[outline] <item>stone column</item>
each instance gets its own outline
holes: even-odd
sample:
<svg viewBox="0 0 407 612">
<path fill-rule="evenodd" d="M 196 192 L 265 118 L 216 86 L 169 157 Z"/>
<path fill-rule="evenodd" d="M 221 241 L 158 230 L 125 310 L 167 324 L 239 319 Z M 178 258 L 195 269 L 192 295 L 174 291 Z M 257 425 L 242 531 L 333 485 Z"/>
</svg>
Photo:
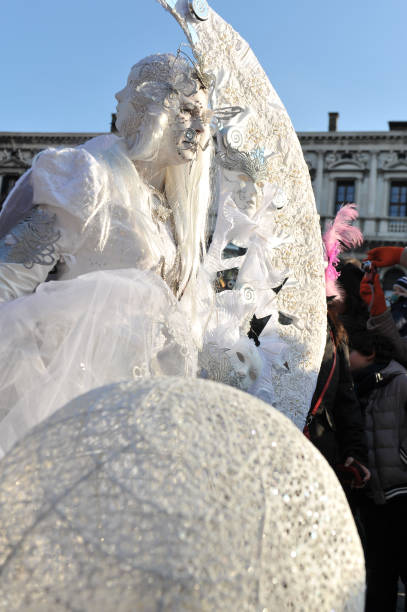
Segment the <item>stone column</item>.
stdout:
<svg viewBox="0 0 407 612">
<path fill-rule="evenodd" d="M 315 182 L 315 196 L 317 209 L 322 216 L 325 212 L 326 206 L 322 199 L 323 179 L 323 167 L 324 163 L 323 158 L 324 155 L 322 151 L 318 152 L 316 173 Z"/>
<path fill-rule="evenodd" d="M 370 169 L 369 178 L 368 195 L 367 216 L 372 217 L 377 215 L 376 199 L 377 177 L 377 153 L 372 151 L 370 158 Z M 375 222 L 373 219 L 366 222 L 364 227 L 364 231 L 367 237 L 375 237 Z"/>
</svg>

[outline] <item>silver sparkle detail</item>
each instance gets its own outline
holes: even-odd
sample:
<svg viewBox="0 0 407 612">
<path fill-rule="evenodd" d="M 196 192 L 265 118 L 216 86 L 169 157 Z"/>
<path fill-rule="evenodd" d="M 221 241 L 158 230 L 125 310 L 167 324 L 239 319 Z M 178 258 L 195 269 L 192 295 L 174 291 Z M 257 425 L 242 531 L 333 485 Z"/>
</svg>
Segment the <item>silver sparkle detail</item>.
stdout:
<svg viewBox="0 0 407 612">
<path fill-rule="evenodd" d="M 61 232 L 56 227 L 56 215 L 45 211 L 34 205 L 29 215 L 17 225 L 3 240 L 0 240 L 0 260 L 10 263 L 16 263 L 23 264 L 25 268 L 30 269 L 36 264 L 50 266 L 56 263 L 59 257 L 58 247 L 57 244 L 61 236 Z"/>
<path fill-rule="evenodd" d="M 189 8 L 192 15 L 194 17 L 201 21 L 206 21 L 209 16 L 209 6 L 207 0 L 189 0 Z"/>
<path fill-rule="evenodd" d="M 185 140 L 192 143 L 193 142 L 196 140 L 197 133 L 194 129 L 190 128 L 188 128 L 185 132 Z"/>
<path fill-rule="evenodd" d="M 248 152 L 237 149 L 227 145 L 224 151 L 219 151 L 216 155 L 216 159 L 221 166 L 229 170 L 244 173 L 254 181 L 252 182 L 258 182 L 267 178 L 268 161 L 267 157 L 265 157 L 263 148 L 256 148 Z"/>
<path fill-rule="evenodd" d="M 344 612 L 363 611 L 364 571 L 363 553 L 346 499 L 331 469 L 302 433 L 276 410 L 247 394 L 213 382 L 185 378 L 163 377 L 116 384 L 97 389 L 69 403 L 37 427 L 2 460 L 0 474 L 0 598 L 2 609 L 12 612 L 66 612 L 70 610 L 134 612 L 144 610 L 161 610 L 182 612 L 220 610 L 340 610 Z M 316 480 L 319 486 L 307 498 L 304 493 Z"/>
</svg>

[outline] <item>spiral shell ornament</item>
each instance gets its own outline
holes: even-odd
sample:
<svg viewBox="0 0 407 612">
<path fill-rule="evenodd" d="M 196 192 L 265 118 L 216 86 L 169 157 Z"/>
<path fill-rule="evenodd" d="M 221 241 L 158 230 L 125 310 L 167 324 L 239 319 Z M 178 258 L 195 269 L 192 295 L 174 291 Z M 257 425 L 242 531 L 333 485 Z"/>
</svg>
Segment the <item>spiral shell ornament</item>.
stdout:
<svg viewBox="0 0 407 612">
<path fill-rule="evenodd" d="M 250 304 L 255 302 L 256 293 L 254 288 L 248 284 L 244 284 L 240 289 L 240 290 L 243 300 L 246 304 Z"/>
<path fill-rule="evenodd" d="M 225 147 L 230 147 L 234 149 L 241 149 L 244 145 L 244 136 L 242 130 L 236 126 L 232 126 L 232 127 L 222 130 L 222 134 L 223 140 Z"/>
</svg>

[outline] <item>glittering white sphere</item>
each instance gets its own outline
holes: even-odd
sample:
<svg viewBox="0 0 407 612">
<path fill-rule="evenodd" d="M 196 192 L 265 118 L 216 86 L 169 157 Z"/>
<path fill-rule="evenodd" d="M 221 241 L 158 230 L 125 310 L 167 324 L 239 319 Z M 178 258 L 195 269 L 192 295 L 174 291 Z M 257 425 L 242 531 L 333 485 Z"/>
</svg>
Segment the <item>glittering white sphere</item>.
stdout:
<svg viewBox="0 0 407 612">
<path fill-rule="evenodd" d="M 240 391 L 213 382 L 182 378 L 157 378 L 99 388 L 76 399 L 37 427 L 0 462 L 0 606 L 1 610 L 102 612 L 205 611 L 363 611 L 364 567 L 361 545 L 344 496 L 335 476 L 322 457 L 287 419 L 264 403 Z"/>
</svg>

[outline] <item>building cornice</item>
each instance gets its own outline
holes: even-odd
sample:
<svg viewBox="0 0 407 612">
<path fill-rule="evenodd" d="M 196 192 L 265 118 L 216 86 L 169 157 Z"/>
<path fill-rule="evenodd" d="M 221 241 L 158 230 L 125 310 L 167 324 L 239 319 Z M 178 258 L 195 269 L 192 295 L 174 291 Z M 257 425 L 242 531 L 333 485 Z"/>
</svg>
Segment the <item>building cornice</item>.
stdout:
<svg viewBox="0 0 407 612">
<path fill-rule="evenodd" d="M 305 145 L 310 144 L 317 144 L 335 146 L 343 146 L 350 143 L 357 144 L 387 143 L 407 145 L 407 131 L 377 131 L 375 132 L 298 132 L 297 134 L 301 144 Z M 80 143 L 97 136 L 105 134 L 98 132 L 0 132 L 0 146 L 31 145 L 39 146 L 44 143 L 56 143 L 63 142 Z"/>
<path fill-rule="evenodd" d="M 313 144 L 318 144 L 332 146 L 342 146 L 350 144 L 391 144 L 407 145 L 407 131 L 381 131 L 379 132 L 298 132 L 297 135 L 302 145 Z"/>
<path fill-rule="evenodd" d="M 31 132 L 26 133 L 22 132 L 0 132 L 0 147 L 9 147 L 34 146 L 42 149 L 44 145 L 66 143 L 79 144 L 91 138 L 101 135 L 103 133 L 75 133 L 71 132 L 67 133 L 51 132 L 50 133 L 44 132 L 39 133 Z"/>
</svg>

